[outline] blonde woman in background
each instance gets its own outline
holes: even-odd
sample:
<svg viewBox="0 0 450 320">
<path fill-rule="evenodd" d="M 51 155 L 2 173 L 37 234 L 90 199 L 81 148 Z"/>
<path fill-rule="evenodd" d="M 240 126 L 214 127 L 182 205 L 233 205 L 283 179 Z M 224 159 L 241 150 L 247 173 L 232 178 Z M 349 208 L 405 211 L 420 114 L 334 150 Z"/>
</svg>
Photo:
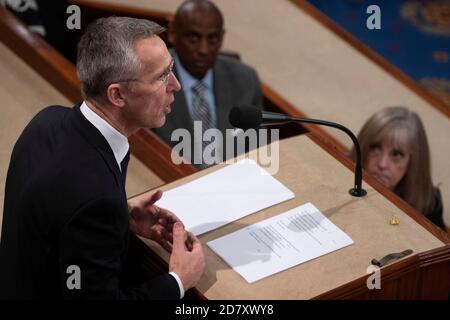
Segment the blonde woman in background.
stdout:
<svg viewBox="0 0 450 320">
<path fill-rule="evenodd" d="M 412 206 L 422 213 L 437 226 L 446 230 L 443 220 L 443 208 L 441 196 L 439 189 L 433 185 L 431 177 L 430 154 L 426 134 L 422 123 L 418 115 L 404 107 L 388 107 L 374 114 L 365 124 L 358 135 L 362 156 L 362 161 L 364 169 L 381 183 L 402 198 Z M 352 158 L 355 159 L 355 151 L 352 149 Z"/>
</svg>

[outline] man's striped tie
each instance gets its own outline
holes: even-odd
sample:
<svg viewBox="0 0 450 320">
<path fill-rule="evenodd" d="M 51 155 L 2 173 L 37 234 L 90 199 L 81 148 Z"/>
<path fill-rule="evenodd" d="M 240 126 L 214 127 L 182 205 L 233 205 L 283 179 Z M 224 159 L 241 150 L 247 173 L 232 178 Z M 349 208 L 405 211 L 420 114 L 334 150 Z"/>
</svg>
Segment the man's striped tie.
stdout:
<svg viewBox="0 0 450 320">
<path fill-rule="evenodd" d="M 199 80 L 192 88 L 193 96 L 193 103 L 192 107 L 193 119 L 195 121 L 201 121 L 202 125 L 202 136 L 205 131 L 211 128 L 215 128 L 215 126 L 211 114 L 208 103 L 205 98 L 204 95 L 206 88 L 205 84 Z M 206 147 L 213 148 L 211 141 L 206 141 L 202 140 L 202 154 Z M 200 167 L 205 168 L 209 166 L 203 163 Z"/>
</svg>

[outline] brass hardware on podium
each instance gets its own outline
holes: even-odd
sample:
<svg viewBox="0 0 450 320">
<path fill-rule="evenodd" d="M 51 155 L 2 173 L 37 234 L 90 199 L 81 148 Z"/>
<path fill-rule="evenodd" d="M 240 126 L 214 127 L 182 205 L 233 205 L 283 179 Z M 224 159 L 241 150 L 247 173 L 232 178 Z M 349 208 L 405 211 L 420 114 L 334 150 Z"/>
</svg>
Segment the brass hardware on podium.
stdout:
<svg viewBox="0 0 450 320">
<path fill-rule="evenodd" d="M 393 225 L 399 225 L 400 222 L 399 221 L 398 217 L 395 215 L 394 214 L 390 220 L 390 224 Z"/>
</svg>

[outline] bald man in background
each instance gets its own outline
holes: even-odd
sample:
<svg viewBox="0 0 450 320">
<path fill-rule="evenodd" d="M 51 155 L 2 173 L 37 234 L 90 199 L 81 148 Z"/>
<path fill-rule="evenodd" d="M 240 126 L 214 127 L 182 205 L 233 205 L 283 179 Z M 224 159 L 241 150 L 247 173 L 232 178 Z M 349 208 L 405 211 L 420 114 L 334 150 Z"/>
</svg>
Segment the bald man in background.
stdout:
<svg viewBox="0 0 450 320">
<path fill-rule="evenodd" d="M 253 106 L 262 107 L 262 100 L 261 83 L 255 70 L 249 66 L 242 63 L 236 59 L 219 54 L 222 44 L 225 31 L 223 17 L 220 11 L 215 4 L 208 0 L 189 0 L 182 3 L 176 12 L 174 19 L 169 29 L 168 40 L 173 46 L 171 53 L 175 59 L 174 72 L 181 83 L 182 90 L 175 92 L 175 99 L 172 112 L 167 116 L 166 124 L 162 127 L 154 130 L 168 143 L 173 146 L 179 143 L 178 139 L 173 142 L 172 134 L 175 129 L 186 129 L 191 135 L 191 156 L 182 155 L 199 169 L 207 167 L 202 157 L 202 163 L 195 163 L 193 160 L 195 152 L 201 152 L 205 147 L 205 142 L 194 141 L 194 121 L 201 121 L 203 134 L 209 128 L 218 128 L 223 135 L 225 144 L 226 130 L 234 128 L 229 122 L 228 117 L 230 110 L 237 106 Z M 221 152 L 220 156 L 221 161 L 225 160 L 225 149 L 224 144 L 220 144 Z"/>
</svg>

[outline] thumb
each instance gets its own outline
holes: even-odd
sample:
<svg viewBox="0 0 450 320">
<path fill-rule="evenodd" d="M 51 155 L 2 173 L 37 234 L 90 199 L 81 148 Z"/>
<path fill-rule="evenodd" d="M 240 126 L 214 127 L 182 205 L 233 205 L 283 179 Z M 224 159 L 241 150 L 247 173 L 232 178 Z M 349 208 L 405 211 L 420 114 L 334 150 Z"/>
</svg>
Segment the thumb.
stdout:
<svg viewBox="0 0 450 320">
<path fill-rule="evenodd" d="M 176 222 L 173 226 L 172 232 L 173 234 L 173 250 L 182 250 L 185 248 L 184 245 L 184 238 L 185 230 L 183 224 L 179 222 Z"/>
</svg>

